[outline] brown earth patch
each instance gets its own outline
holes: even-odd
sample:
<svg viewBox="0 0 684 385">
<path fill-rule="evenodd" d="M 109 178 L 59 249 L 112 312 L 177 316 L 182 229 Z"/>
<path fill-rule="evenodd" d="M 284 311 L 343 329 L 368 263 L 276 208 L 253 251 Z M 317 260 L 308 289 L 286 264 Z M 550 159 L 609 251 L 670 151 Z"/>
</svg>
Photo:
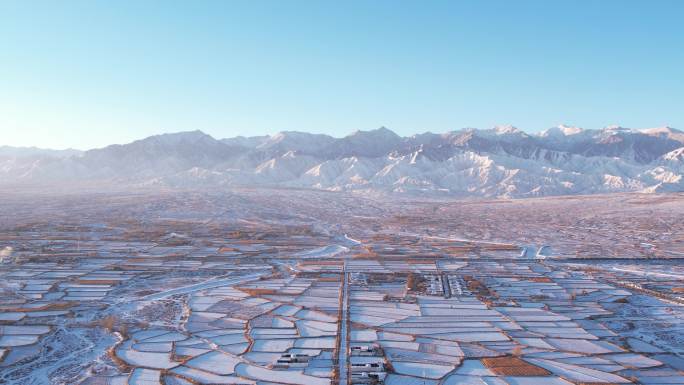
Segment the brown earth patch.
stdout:
<svg viewBox="0 0 684 385">
<path fill-rule="evenodd" d="M 505 357 L 501 357 L 485 358 L 481 359 L 482 364 L 497 375 L 504 376 L 548 376 L 552 374 L 545 369 L 529 363 L 519 358 L 507 356 Z"/>
</svg>

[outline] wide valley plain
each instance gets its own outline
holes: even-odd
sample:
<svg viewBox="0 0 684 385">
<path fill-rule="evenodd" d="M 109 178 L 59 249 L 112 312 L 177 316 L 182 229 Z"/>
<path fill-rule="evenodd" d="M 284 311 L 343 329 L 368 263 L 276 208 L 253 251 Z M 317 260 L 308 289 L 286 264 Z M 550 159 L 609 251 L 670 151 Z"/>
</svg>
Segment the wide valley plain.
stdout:
<svg viewBox="0 0 684 385">
<path fill-rule="evenodd" d="M 570 385 L 611 384 L 684 384 L 684 194 L 622 194 L 503 200 L 462 200 L 287 189 L 247 188 L 225 191 L 148 190 L 74 193 L 9 190 L 0 192 L 0 384 L 171 385 L 212 384 Z"/>
</svg>

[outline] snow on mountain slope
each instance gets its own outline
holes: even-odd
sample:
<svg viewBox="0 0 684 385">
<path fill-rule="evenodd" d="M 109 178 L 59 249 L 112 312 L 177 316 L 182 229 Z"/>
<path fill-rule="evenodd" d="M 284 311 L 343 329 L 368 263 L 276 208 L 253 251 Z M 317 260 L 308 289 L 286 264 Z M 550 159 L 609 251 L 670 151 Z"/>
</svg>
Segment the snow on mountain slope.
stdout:
<svg viewBox="0 0 684 385">
<path fill-rule="evenodd" d="M 460 196 L 512 197 L 640 191 L 652 192 L 684 191 L 684 144 L 680 140 L 682 132 L 668 127 L 638 130 L 612 126 L 596 131 L 561 125 L 534 135 L 528 134 L 512 126 L 499 126 L 488 130 L 466 129 L 439 134 L 427 133 L 402 138 L 385 127 L 369 131 L 358 131 L 342 138 L 335 138 L 327 135 L 288 131 L 269 136 L 241 137 L 218 140 L 199 131 L 157 135 L 130 143 L 86 151 L 68 153 L 0 147 L 0 184 L 61 183 L 93 182 L 105 186 L 109 183 L 197 188 L 201 187 L 224 188 L 237 185 L 294 187 L 333 190 L 355 190 L 429 194 L 450 194 Z"/>
<path fill-rule="evenodd" d="M 553 127 L 543 131 L 539 135 L 540 137 L 563 138 L 574 135 L 578 135 L 584 132 L 583 128 L 565 125 L 558 125 L 560 126 Z"/>
<path fill-rule="evenodd" d="M 639 130 L 641 133 L 652 136 L 664 137 L 678 142 L 684 145 L 684 132 L 670 127 L 665 126 L 663 127 L 659 127 L 644 129 Z"/>
<path fill-rule="evenodd" d="M 325 152 L 331 156 L 336 157 L 360 156 L 365 157 L 379 157 L 385 155 L 402 144 L 402 138 L 387 128 L 382 127 L 375 130 L 365 131 L 357 131 L 343 138 L 336 140 L 325 148 Z"/>
<path fill-rule="evenodd" d="M 674 164 L 678 164 L 680 165 L 684 163 L 684 146 L 679 148 L 665 154 L 661 156 L 661 161 L 662 161 Z"/>
<path fill-rule="evenodd" d="M 256 148 L 260 150 L 267 150 L 274 153 L 293 151 L 308 154 L 319 154 L 323 148 L 333 143 L 336 138 L 322 134 L 314 134 L 292 131 L 281 132 L 271 136 Z"/>
<path fill-rule="evenodd" d="M 291 150 L 281 156 L 270 159 L 256 167 L 254 172 L 257 177 L 254 182 L 258 182 L 268 184 L 290 181 L 297 178 L 309 169 L 313 167 L 317 164 L 317 159 L 308 155 L 301 155 Z"/>
<path fill-rule="evenodd" d="M 231 138 L 222 139 L 221 142 L 233 146 L 237 146 L 249 148 L 253 149 L 267 141 L 270 138 L 267 134 L 262 136 L 255 136 L 251 137 L 239 136 Z"/>
<path fill-rule="evenodd" d="M 362 187 L 368 187 L 370 181 L 385 165 L 385 159 L 381 158 L 366 158 L 350 157 L 348 158 L 327 160 L 307 170 L 297 181 L 293 181 L 293 184 L 303 187 L 312 187 L 321 189 L 338 190 L 350 189 Z"/>
<path fill-rule="evenodd" d="M 208 169 L 227 164 L 239 155 L 248 152 L 247 148 L 225 144 L 199 131 L 159 135 L 150 137 L 124 145 L 114 145 L 99 149 L 87 151 L 80 156 L 69 158 L 73 162 L 79 164 L 87 169 L 86 177 L 105 177 L 119 179 L 134 178 L 138 179 L 155 177 L 199 167 Z"/>
</svg>

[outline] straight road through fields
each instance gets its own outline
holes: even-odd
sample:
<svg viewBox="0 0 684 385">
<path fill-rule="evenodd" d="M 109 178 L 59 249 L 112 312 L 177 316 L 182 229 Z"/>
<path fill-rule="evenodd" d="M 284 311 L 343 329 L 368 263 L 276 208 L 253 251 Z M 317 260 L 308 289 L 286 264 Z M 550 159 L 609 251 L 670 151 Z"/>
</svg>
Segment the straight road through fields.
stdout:
<svg viewBox="0 0 684 385">
<path fill-rule="evenodd" d="M 348 292 L 349 274 L 345 271 L 343 274 L 342 296 L 341 307 L 340 333 L 338 355 L 339 385 L 349 385 L 349 320 L 348 316 L 349 312 L 349 297 Z"/>
</svg>

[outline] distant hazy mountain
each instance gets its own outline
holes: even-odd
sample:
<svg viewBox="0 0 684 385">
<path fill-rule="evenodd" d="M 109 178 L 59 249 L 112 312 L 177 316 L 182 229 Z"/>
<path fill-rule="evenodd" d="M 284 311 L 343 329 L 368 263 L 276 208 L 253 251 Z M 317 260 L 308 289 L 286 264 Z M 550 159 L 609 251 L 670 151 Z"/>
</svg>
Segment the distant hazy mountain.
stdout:
<svg viewBox="0 0 684 385">
<path fill-rule="evenodd" d="M 56 164 L 61 165 L 64 160 L 82 153 L 77 150 L 58 150 L 44 149 L 33 147 L 22 147 L 0 146 L 0 184 L 10 184 L 19 181 L 32 181 L 36 179 L 34 173 L 40 170 L 49 169 L 52 164 Z"/>
<path fill-rule="evenodd" d="M 6 159 L 9 158 L 15 158 L 19 159 L 23 158 L 42 157 L 47 157 L 62 158 L 69 157 L 73 155 L 77 155 L 81 153 L 81 151 L 72 149 L 60 150 L 45 149 L 34 147 L 22 147 L 0 146 L 0 158 Z"/>
<path fill-rule="evenodd" d="M 0 184 L 49 184 L 108 183 L 200 188 L 237 185 L 276 186 L 336 190 L 373 190 L 397 192 L 450 194 L 462 196 L 511 197 L 638 191 L 653 192 L 684 191 L 684 132 L 668 127 L 637 130 L 613 126 L 595 131 L 567 126 L 554 127 L 532 136 L 511 126 L 498 126 L 489 130 L 467 129 L 440 134 L 424 133 L 402 138 L 385 127 L 369 131 L 358 131 L 342 138 L 299 132 L 283 132 L 270 136 L 240 137 L 218 140 L 199 131 L 154 136 L 123 145 L 115 145 L 83 152 L 0 147 Z"/>
</svg>

